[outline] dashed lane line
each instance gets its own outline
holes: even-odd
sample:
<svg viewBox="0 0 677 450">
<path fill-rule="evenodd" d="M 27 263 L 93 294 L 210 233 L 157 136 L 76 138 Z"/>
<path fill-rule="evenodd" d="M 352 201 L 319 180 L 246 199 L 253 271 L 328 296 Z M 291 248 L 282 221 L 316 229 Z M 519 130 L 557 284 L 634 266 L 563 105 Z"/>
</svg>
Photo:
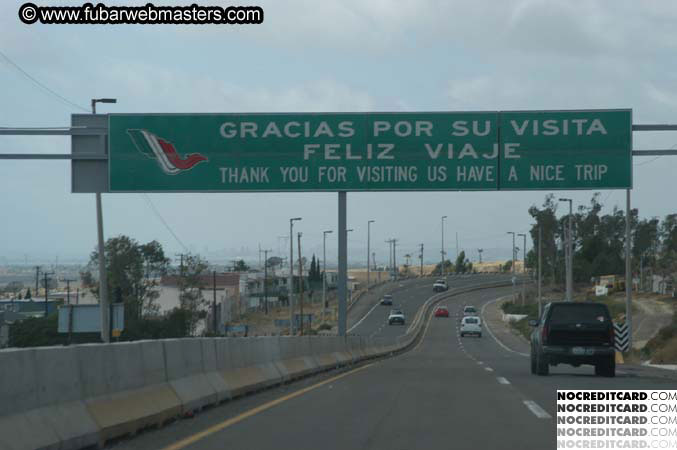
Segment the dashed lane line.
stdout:
<svg viewBox="0 0 677 450">
<path fill-rule="evenodd" d="M 524 400 L 523 402 L 531 412 L 535 415 L 540 419 L 550 419 L 553 417 L 548 413 L 537 404 L 533 401 L 529 400 Z"/>
</svg>

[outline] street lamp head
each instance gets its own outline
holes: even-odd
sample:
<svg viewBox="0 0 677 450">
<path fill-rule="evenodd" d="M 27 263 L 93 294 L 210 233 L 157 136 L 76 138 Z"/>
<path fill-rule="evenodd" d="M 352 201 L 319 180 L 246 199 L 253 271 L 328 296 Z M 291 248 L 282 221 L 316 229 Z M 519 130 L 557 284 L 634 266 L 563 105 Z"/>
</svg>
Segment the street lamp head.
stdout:
<svg viewBox="0 0 677 450">
<path fill-rule="evenodd" d="M 444 215 L 446 216 L 442 216 L 442 219 L 444 219 L 448 217 L 449 216 Z"/>
<path fill-rule="evenodd" d="M 95 102 L 102 103 L 117 103 L 117 99 L 111 98 L 102 98 L 100 99 L 94 99 Z"/>
<path fill-rule="evenodd" d="M 506 233 L 509 234 L 513 234 L 514 236 L 515 232 L 510 231 Z"/>
<path fill-rule="evenodd" d="M 572 201 L 572 199 L 566 198 L 559 198 L 559 201 L 570 201 L 568 202 Z"/>
<path fill-rule="evenodd" d="M 370 220 L 369 219 L 368 224 L 373 223 L 376 221 L 374 220 Z"/>
<path fill-rule="evenodd" d="M 299 221 L 303 219 L 300 217 L 296 217 L 298 218 L 291 218 L 290 220 L 291 222 L 295 221 Z"/>
<path fill-rule="evenodd" d="M 348 229 L 345 231 L 350 232 L 354 231 L 354 229 Z"/>
<path fill-rule="evenodd" d="M 518 233 L 520 234 L 517 234 L 517 236 L 526 237 L 526 234 L 522 233 Z"/>
<path fill-rule="evenodd" d="M 333 233 L 333 230 L 327 230 L 322 232 L 325 234 L 332 233 Z"/>
</svg>

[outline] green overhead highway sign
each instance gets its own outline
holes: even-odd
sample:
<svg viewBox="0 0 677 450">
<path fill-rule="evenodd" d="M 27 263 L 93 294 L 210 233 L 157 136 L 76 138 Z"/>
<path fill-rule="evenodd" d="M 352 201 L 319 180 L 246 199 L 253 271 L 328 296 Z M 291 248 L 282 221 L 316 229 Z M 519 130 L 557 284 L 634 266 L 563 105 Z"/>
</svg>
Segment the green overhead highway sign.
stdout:
<svg viewBox="0 0 677 450">
<path fill-rule="evenodd" d="M 342 191 L 581 189 L 631 188 L 631 110 L 584 110 L 573 111 L 382 113 L 219 114 L 111 114 L 109 121 L 109 176 L 111 192 Z"/>
</svg>

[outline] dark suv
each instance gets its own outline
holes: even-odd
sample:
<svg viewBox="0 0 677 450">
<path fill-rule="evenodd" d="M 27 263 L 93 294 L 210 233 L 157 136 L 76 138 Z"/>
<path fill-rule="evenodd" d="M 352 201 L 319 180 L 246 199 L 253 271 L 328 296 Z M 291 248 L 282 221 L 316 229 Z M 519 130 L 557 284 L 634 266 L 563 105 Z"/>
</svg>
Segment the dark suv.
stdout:
<svg viewBox="0 0 677 450">
<path fill-rule="evenodd" d="M 595 365 L 595 375 L 611 377 L 615 376 L 615 356 L 613 324 L 607 306 L 599 303 L 567 302 L 553 302 L 545 306 L 540 320 L 531 320 L 530 324 L 536 327 L 531 336 L 531 372 L 540 375 L 548 375 L 550 365 L 556 365 L 562 363 L 569 364 L 577 367 L 583 364 Z"/>
</svg>

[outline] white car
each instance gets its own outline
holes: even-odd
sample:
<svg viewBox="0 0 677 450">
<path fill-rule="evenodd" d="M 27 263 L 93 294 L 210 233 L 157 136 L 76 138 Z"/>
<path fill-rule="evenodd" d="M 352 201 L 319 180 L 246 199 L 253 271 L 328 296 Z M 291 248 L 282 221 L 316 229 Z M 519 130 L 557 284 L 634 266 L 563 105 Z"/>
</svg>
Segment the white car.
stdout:
<svg viewBox="0 0 677 450">
<path fill-rule="evenodd" d="M 392 325 L 396 323 L 403 325 L 405 324 L 405 316 L 403 312 L 400 310 L 394 309 L 390 311 L 390 313 L 388 317 L 388 325 Z"/>
<path fill-rule="evenodd" d="M 441 279 L 434 281 L 433 287 L 433 291 L 436 292 L 442 292 L 448 290 L 448 286 L 445 280 Z"/>
<path fill-rule="evenodd" d="M 478 337 L 482 337 L 482 326 L 480 317 L 476 316 L 465 316 L 461 322 L 460 332 L 460 336 L 463 337 L 467 335 L 477 335 Z"/>
<path fill-rule="evenodd" d="M 463 312 L 463 316 L 477 316 L 477 310 L 474 306 L 468 305 L 469 306 L 465 306 Z"/>
</svg>

